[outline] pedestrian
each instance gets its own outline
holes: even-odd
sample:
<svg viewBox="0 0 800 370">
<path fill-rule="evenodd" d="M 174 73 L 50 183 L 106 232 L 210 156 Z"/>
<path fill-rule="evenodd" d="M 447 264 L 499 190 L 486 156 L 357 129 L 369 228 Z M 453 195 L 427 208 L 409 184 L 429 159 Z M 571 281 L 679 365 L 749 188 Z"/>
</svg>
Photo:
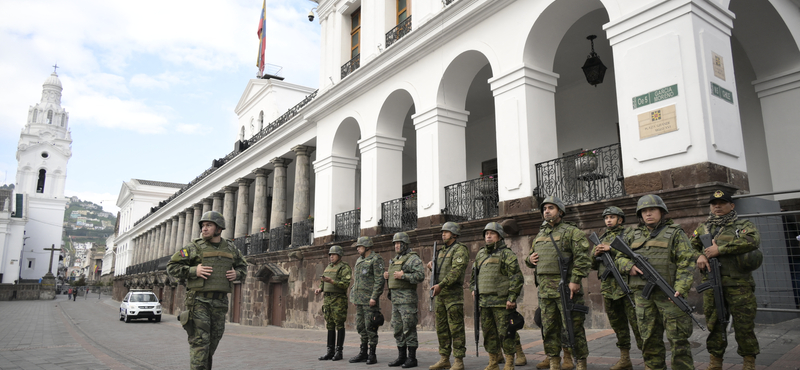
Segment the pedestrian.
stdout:
<svg viewBox="0 0 800 370">
<path fill-rule="evenodd" d="M 619 253 L 616 262 L 621 273 L 630 275 L 628 285 L 635 294 L 637 321 L 642 339 L 642 351 L 646 366 L 650 369 L 666 369 L 666 349 L 662 338 L 665 332 L 671 348 L 671 368 L 676 370 L 695 369 L 689 339 L 693 329 L 691 318 L 683 312 L 660 289 L 654 289 L 649 298 L 644 298 L 641 293 L 647 281 L 641 277 L 641 272 L 626 255 Z M 645 195 L 638 200 L 636 210 L 640 225 L 629 234 L 627 243 L 632 250 L 648 259 L 653 268 L 674 287 L 676 297 L 687 294 L 692 286 L 695 263 L 703 262 L 707 268 L 707 259 L 692 248 L 688 238 L 682 228 L 672 220 L 667 218 L 668 210 L 663 200 L 657 195 Z"/>
<path fill-rule="evenodd" d="M 498 363 L 501 356 L 501 347 L 505 354 L 505 365 L 504 370 L 514 370 L 515 338 L 506 336 L 509 322 L 508 317 L 510 313 L 517 309 L 516 301 L 521 291 L 523 284 L 523 279 L 516 255 L 505 243 L 506 233 L 498 222 L 490 222 L 483 229 L 485 246 L 478 251 L 473 268 L 470 285 L 474 299 L 478 290 L 477 298 L 480 309 L 480 323 L 484 338 L 484 348 L 489 354 L 489 362 L 485 370 L 499 370 Z"/>
<path fill-rule="evenodd" d="M 707 220 L 699 225 L 691 239 L 692 246 L 709 258 L 719 259 L 722 280 L 724 303 L 733 321 L 733 327 L 737 344 L 737 353 L 743 357 L 743 370 L 755 370 L 755 357 L 760 353 L 759 344 L 753 329 L 757 306 L 754 291 L 756 286 L 751 272 L 760 266 L 763 256 L 758 248 L 760 244 L 760 233 L 754 224 L 748 220 L 738 219 L 731 193 L 726 190 L 716 190 L 709 199 L 710 214 Z M 708 370 L 721 370 L 727 342 L 726 325 L 719 322 L 713 290 L 703 292 L 704 312 L 709 331 L 706 345 L 711 358 Z M 712 245 L 704 249 L 699 237 L 709 233 L 712 237 Z"/>
<path fill-rule="evenodd" d="M 375 320 L 382 317 L 379 304 L 379 299 L 383 292 L 384 286 L 384 261 L 378 254 L 372 251 L 373 244 L 370 237 L 365 236 L 357 238 L 356 247 L 360 256 L 354 266 L 354 281 L 350 294 L 350 302 L 356 306 L 356 328 L 361 338 L 360 353 L 349 359 L 349 363 L 365 362 L 369 365 L 377 363 L 376 350 L 378 339 L 377 326 L 374 325 Z"/>
<path fill-rule="evenodd" d="M 560 256 L 568 260 L 569 298 L 574 304 L 583 305 L 584 299 L 581 280 L 587 276 L 591 265 L 591 259 L 589 255 L 589 244 L 583 232 L 572 223 L 562 220 L 566 213 L 564 204 L 558 197 L 548 196 L 541 204 L 543 223 L 531 246 L 528 258 L 524 261 L 528 267 L 535 269 L 535 279 L 538 284 L 538 292 L 543 326 L 545 354 L 550 358 L 550 369 L 560 369 L 561 364 L 562 336 L 566 326 L 559 288 L 561 277 L 559 261 Z M 565 362 L 573 356 L 578 370 L 587 370 L 588 346 L 584 326 L 585 314 L 572 310 L 571 315 L 574 334 L 574 348 L 563 347 Z"/>
<path fill-rule="evenodd" d="M 225 319 L 228 309 L 228 293 L 232 292 L 232 282 L 236 280 L 243 281 L 247 274 L 247 262 L 238 249 L 234 246 L 232 241 L 221 237 L 221 233 L 225 228 L 225 218 L 219 213 L 212 210 L 203 214 L 198 222 L 201 229 L 201 238 L 194 239 L 173 255 L 167 265 L 168 274 L 177 279 L 186 281 L 187 290 L 185 300 L 186 311 L 182 312 L 179 317 L 181 324 L 187 332 L 190 349 L 190 369 L 212 369 L 213 356 L 225 329 Z"/>
<path fill-rule="evenodd" d="M 434 276 L 435 285 L 431 287 L 435 301 L 435 324 L 439 345 L 440 360 L 428 368 L 432 370 L 442 369 L 464 370 L 463 358 L 466 354 L 466 341 L 464 313 L 464 291 L 463 286 L 466 268 L 469 262 L 469 252 L 466 246 L 457 241 L 462 229 L 456 222 L 446 222 L 441 229 L 442 242 L 438 247 L 435 267 L 436 271 L 433 271 L 433 264 L 429 261 L 428 266 Z M 454 357 L 452 367 L 449 359 L 451 349 Z"/>
<path fill-rule="evenodd" d="M 424 280 L 424 274 L 422 260 L 415 251 L 410 250 L 410 238 L 405 232 L 399 232 L 394 235 L 392 240 L 396 254 L 389 264 L 388 271 L 384 272 L 384 277 L 388 282 L 389 294 L 392 305 L 392 313 L 391 322 L 398 351 L 398 357 L 387 365 L 391 367 L 401 366 L 403 368 L 410 368 L 418 366 L 416 351 L 418 347 L 418 337 L 416 328 L 418 320 L 417 309 L 418 298 L 416 286 Z"/>
<path fill-rule="evenodd" d="M 333 245 L 328 252 L 330 262 L 325 269 L 321 278 L 320 286 L 315 292 L 316 296 L 323 293 L 323 312 L 328 332 L 327 339 L 327 353 L 318 360 L 330 360 L 337 361 L 343 359 L 343 345 L 345 337 L 345 331 L 344 324 L 346 320 L 348 307 L 346 293 L 351 281 L 352 271 L 349 265 L 343 261 L 343 248 L 338 245 Z"/>
<path fill-rule="evenodd" d="M 68 291 L 68 300 L 71 300 L 72 298 L 73 293 L 73 289 L 71 288 L 69 288 Z"/>
<path fill-rule="evenodd" d="M 614 331 L 617 339 L 616 345 L 620 351 L 620 357 L 617 363 L 612 366 L 610 370 L 632 369 L 632 364 L 630 359 L 631 339 L 630 331 L 633 331 L 637 347 L 642 350 L 642 341 L 636 317 L 635 307 L 615 279 L 610 276 L 606 280 L 601 282 L 601 293 L 603 297 L 604 306 L 610 325 Z M 619 235 L 624 241 L 632 230 L 622 225 L 625 221 L 625 213 L 618 207 L 612 206 L 605 209 L 602 214 L 606 228 L 600 237 L 601 244 L 594 247 L 593 254 L 592 269 L 598 271 L 598 276 L 602 275 L 606 269 L 599 256 L 604 253 L 609 254 L 613 262 L 619 252 L 610 247 L 611 242 Z"/>
<path fill-rule="evenodd" d="M 72 297 L 73 301 L 77 301 L 76 300 L 78 293 L 78 289 L 80 288 L 77 288 L 73 289 L 73 292 Z"/>
</svg>

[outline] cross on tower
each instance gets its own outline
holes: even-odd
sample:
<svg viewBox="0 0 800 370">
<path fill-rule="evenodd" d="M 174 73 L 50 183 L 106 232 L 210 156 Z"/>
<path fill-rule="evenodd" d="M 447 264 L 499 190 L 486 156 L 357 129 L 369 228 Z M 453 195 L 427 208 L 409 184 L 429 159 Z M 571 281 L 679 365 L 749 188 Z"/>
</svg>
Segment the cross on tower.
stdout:
<svg viewBox="0 0 800 370">
<path fill-rule="evenodd" d="M 53 255 L 54 251 L 59 250 L 61 249 L 56 249 L 53 244 L 51 248 L 44 248 L 43 250 L 47 251 L 48 249 L 50 252 L 50 262 L 48 266 L 49 268 L 48 273 L 52 275 L 52 269 Z"/>
<path fill-rule="evenodd" d="M 57 63 L 53 66 L 54 68 L 54 73 L 56 73 L 57 67 L 58 69 Z"/>
</svg>

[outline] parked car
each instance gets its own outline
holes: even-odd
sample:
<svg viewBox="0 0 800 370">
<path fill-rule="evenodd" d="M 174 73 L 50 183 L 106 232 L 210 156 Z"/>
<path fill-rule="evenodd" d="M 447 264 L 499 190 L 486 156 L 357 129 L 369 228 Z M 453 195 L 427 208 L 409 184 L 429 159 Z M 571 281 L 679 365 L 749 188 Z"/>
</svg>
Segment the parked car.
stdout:
<svg viewBox="0 0 800 370">
<path fill-rule="evenodd" d="M 148 290 L 131 290 L 125 297 L 120 305 L 120 315 L 119 320 L 127 323 L 134 319 L 146 318 L 150 321 L 161 322 L 162 307 L 159 299 L 154 293 Z"/>
</svg>

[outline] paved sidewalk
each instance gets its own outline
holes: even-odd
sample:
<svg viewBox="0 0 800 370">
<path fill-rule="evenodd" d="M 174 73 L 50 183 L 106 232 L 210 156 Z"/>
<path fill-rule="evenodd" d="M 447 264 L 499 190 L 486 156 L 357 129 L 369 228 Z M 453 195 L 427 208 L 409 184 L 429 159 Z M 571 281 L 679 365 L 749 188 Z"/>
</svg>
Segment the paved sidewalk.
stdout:
<svg viewBox="0 0 800 370">
<path fill-rule="evenodd" d="M 127 324 L 118 320 L 118 303 L 107 297 L 90 294 L 73 302 L 61 295 L 52 301 L 0 301 L 0 369 L 184 369 L 188 367 L 188 346 L 185 333 L 174 316 L 164 315 L 161 323 L 138 320 Z M 325 332 L 321 330 L 242 326 L 229 323 L 214 359 L 215 369 L 322 369 L 385 368 L 387 363 L 396 357 L 396 346 L 387 325 L 383 327 L 377 352 L 379 363 L 375 365 L 349 364 L 346 359 L 358 353 L 358 339 L 354 332 L 348 331 L 343 361 L 318 361 L 317 357 L 325 353 Z M 800 370 L 800 318 L 775 325 L 757 325 L 756 329 L 762 351 L 756 361 L 758 369 Z M 587 330 L 590 350 L 589 370 L 607 369 L 617 360 L 618 352 L 612 330 Z M 420 344 L 418 351 L 419 369 L 425 369 L 438 360 L 436 334 L 431 331 L 419 332 Z M 520 335 L 530 364 L 519 368 L 533 370 L 536 362 L 544 358 L 539 330 L 523 330 Z M 696 368 L 707 368 L 708 355 L 704 345 L 706 333 L 695 328 L 691 339 Z M 488 357 L 482 346 L 476 359 L 473 332 L 466 332 L 469 343 L 465 364 L 468 369 L 484 369 Z M 741 369 L 741 358 L 736 355 L 735 341 L 730 333 L 725 369 Z M 644 369 L 640 351 L 632 349 L 634 369 Z"/>
</svg>

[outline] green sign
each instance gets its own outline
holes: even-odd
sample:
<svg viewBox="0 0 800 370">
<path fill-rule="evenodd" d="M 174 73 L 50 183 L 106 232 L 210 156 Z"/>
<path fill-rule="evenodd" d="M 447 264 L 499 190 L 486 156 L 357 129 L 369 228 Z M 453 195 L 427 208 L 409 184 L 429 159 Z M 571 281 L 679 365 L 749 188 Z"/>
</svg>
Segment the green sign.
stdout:
<svg viewBox="0 0 800 370">
<path fill-rule="evenodd" d="M 637 96 L 632 99 L 633 109 L 636 109 L 647 105 L 678 96 L 678 91 L 677 84 L 673 85 L 656 90 L 650 92 L 639 96 Z"/>
<path fill-rule="evenodd" d="M 712 82 L 711 83 L 711 91 L 712 95 L 717 97 L 729 103 L 733 104 L 733 93 L 730 91 Z"/>
</svg>

